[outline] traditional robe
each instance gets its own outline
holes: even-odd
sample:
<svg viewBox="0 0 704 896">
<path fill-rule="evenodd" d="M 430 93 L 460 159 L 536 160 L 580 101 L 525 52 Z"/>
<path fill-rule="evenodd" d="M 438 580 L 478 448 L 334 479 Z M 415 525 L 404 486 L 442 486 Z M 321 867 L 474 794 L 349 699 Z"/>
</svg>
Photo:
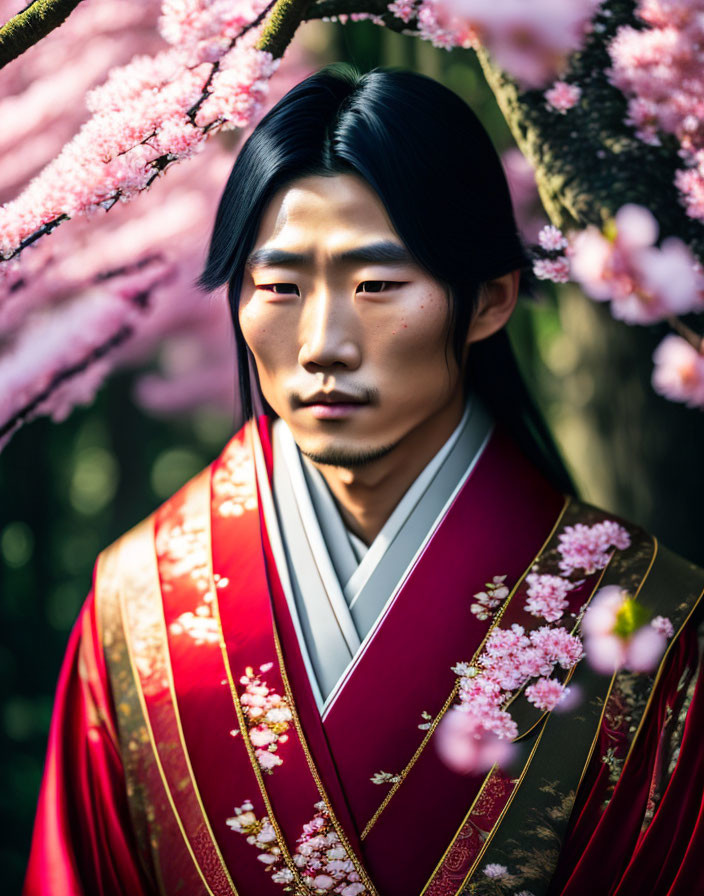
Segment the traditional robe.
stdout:
<svg viewBox="0 0 704 896">
<path fill-rule="evenodd" d="M 689 894 L 701 892 L 699 852 L 704 769 L 700 737 L 704 708 L 697 629 L 704 572 L 663 548 L 644 531 L 560 493 L 525 458 L 510 438 L 478 414 L 469 428 L 467 415 L 424 481 L 446 472 L 442 487 L 411 490 L 408 504 L 374 551 L 400 553 L 394 562 L 366 563 L 363 545 L 347 544 L 355 559 L 315 548 L 316 537 L 324 539 L 324 493 L 300 457 L 281 472 L 287 437 L 263 418 L 242 428 L 214 463 L 97 559 L 92 589 L 71 636 L 60 680 L 24 895 L 132 894 L 275 896 L 279 893 L 406 896 L 482 893 L 583 894 Z M 443 765 L 434 746 L 436 727 L 461 696 L 461 675 L 480 674 L 492 633 L 518 625 L 528 634 L 545 625 L 527 601 L 531 572 L 560 575 L 565 536 L 602 526 L 623 532 L 601 561 L 574 560 L 585 564 L 558 626 L 574 627 L 596 590 L 611 583 L 628 589 L 651 613 L 669 616 L 676 632 L 653 675 L 598 675 L 583 661 L 554 673 L 570 680 L 582 699 L 569 711 L 540 711 L 517 689 L 508 702 L 518 729 L 519 757 L 511 767 L 462 776 Z M 395 538 L 415 516 L 431 529 Z M 453 450 L 464 437 L 465 463 L 452 469 Z M 325 654 L 325 631 L 339 647 L 339 656 Z M 315 510 L 318 532 L 306 516 L 306 499 Z M 376 574 L 384 576 L 377 588 L 364 589 Z"/>
</svg>

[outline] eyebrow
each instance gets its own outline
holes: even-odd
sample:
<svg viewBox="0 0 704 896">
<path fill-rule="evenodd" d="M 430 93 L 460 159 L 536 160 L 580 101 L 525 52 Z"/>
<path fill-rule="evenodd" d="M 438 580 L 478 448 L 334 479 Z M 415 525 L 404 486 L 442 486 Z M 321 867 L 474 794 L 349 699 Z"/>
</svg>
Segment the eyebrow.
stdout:
<svg viewBox="0 0 704 896">
<path fill-rule="evenodd" d="M 333 263 L 339 264 L 347 262 L 368 263 L 377 263 L 399 265 L 413 263 L 414 260 L 409 251 L 403 246 L 391 241 L 382 241 L 333 254 L 331 258 Z M 264 267 L 287 266 L 295 266 L 311 264 L 313 260 L 312 253 L 297 253 L 275 248 L 261 248 L 251 253 L 247 260 L 246 265 L 248 269 Z"/>
</svg>

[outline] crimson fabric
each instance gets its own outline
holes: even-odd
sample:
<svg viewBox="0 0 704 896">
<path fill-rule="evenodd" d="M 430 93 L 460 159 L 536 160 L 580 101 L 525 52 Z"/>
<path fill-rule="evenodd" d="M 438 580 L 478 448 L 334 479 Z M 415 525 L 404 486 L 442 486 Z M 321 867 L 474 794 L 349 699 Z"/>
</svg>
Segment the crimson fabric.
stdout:
<svg viewBox="0 0 704 896">
<path fill-rule="evenodd" d="M 609 746 L 618 750 L 620 735 L 605 718 L 595 752 L 582 784 L 550 892 L 551 896 L 642 896 L 693 896 L 704 891 L 701 876 L 704 836 L 702 797 L 704 790 L 704 755 L 701 733 L 704 729 L 704 683 L 697 684 L 686 721 L 679 759 L 647 829 L 642 831 L 654 780 L 661 778 L 661 748 L 669 733 L 669 716 L 676 718 L 683 691 L 680 685 L 701 666 L 696 618 L 687 625 L 671 653 L 652 698 L 642 731 L 613 793 L 609 795 L 609 770 L 603 759 Z M 94 596 L 91 591 L 72 633 L 60 676 L 26 882 L 23 896 L 154 896 L 161 892 L 150 865 L 142 865 L 128 806 L 125 781 L 116 732 L 117 722 L 96 625 Z M 411 855 L 420 846 L 391 828 L 384 835 L 399 838 L 390 853 L 396 856 Z M 417 803 L 407 810 L 418 815 L 421 835 L 426 796 L 440 779 L 430 775 Z M 284 651 L 294 653 L 290 633 L 284 626 Z M 216 543 L 236 549 L 236 540 L 216 536 Z M 397 895 L 399 889 L 392 883 L 379 896 Z M 221 786 L 217 764 L 212 769 L 213 786 Z M 314 751 L 323 755 L 325 735 L 318 729 L 320 744 Z M 244 889 L 239 896 L 259 896 L 259 892 Z M 384 880 L 393 880 L 394 867 L 384 872 Z M 193 678 L 201 671 L 193 654 Z M 183 841 L 174 841 L 173 850 L 185 850 Z M 403 896 L 418 896 L 419 889 L 403 891 Z M 496 489 L 500 489 L 501 471 L 495 471 Z M 224 574 L 230 561 L 217 560 Z M 603 809 L 605 797 L 611 795 L 607 809 Z M 200 727 L 205 739 L 208 724 Z M 302 684 L 295 691 L 306 693 Z"/>
<path fill-rule="evenodd" d="M 115 733 L 115 716 L 110 700 L 105 665 L 97 636 L 94 596 L 91 590 L 70 636 L 58 683 L 46 761 L 23 896 L 146 896 L 158 890 L 138 866 L 137 850 L 129 815 L 123 770 Z"/>
<path fill-rule="evenodd" d="M 609 771 L 602 759 L 609 745 L 615 744 L 614 734 L 604 722 L 600 735 L 600 749 L 596 750 L 577 799 L 549 896 L 585 896 L 597 893 L 604 896 L 697 896 L 704 893 L 704 743 L 704 686 L 697 629 L 700 619 L 691 619 L 682 633 L 653 694 L 645 726 L 621 775 L 606 809 L 602 810 L 603 800 L 607 794 Z M 698 676 L 693 698 L 687 714 L 679 757 L 650 823 L 641 831 L 651 795 L 651 786 L 658 773 L 659 746 L 670 707 L 676 704 L 679 691 L 678 683 L 689 672 Z"/>
</svg>

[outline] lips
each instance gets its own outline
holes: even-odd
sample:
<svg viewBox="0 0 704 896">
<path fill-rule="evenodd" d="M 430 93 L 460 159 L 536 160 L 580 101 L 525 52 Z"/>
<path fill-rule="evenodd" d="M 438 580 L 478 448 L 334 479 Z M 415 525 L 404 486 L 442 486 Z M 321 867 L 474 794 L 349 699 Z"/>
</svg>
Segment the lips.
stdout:
<svg viewBox="0 0 704 896">
<path fill-rule="evenodd" d="M 324 405 L 356 405 L 367 404 L 368 400 L 359 396 L 337 390 L 325 393 L 323 392 L 317 392 L 312 395 L 300 400 L 300 406 L 306 407 Z"/>
</svg>

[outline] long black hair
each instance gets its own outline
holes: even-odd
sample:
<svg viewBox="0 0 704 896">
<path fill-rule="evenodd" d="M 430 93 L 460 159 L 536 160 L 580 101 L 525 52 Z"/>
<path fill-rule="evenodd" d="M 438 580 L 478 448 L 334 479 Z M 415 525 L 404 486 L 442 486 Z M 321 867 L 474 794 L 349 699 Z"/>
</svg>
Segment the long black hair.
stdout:
<svg viewBox="0 0 704 896">
<path fill-rule="evenodd" d="M 512 271 L 529 269 L 529 260 L 517 228 L 505 175 L 491 140 L 473 111 L 455 93 L 427 76 L 394 68 L 376 68 L 364 74 L 346 64 L 331 64 L 297 84 L 261 120 L 239 152 L 219 204 L 206 265 L 196 284 L 207 292 L 227 283 L 237 348 L 240 398 L 245 419 L 253 415 L 252 375 L 255 370 L 239 324 L 238 305 L 246 261 L 254 245 L 265 206 L 276 191 L 293 180 L 310 175 L 359 174 L 378 194 L 398 235 L 419 264 L 449 289 L 452 349 L 459 360 L 482 283 Z M 574 493 L 573 484 L 546 426 L 521 377 L 506 331 L 471 345 L 467 363 L 467 384 L 481 397 L 494 417 L 505 425 L 525 453 L 563 493 Z"/>
</svg>

